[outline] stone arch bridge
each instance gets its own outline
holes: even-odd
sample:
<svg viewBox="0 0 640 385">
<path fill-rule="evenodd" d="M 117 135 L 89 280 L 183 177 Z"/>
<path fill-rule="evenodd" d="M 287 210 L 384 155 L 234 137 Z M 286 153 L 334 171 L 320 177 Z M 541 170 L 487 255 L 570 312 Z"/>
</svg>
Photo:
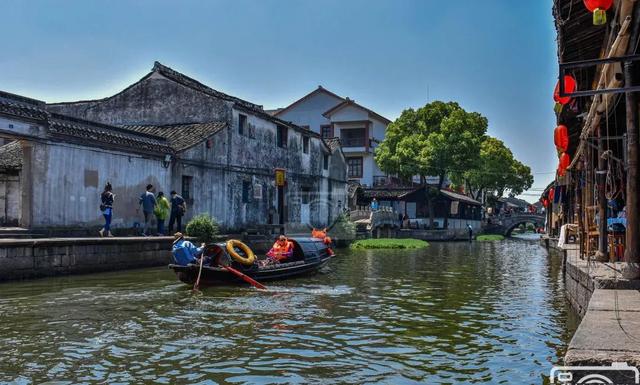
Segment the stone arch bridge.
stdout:
<svg viewBox="0 0 640 385">
<path fill-rule="evenodd" d="M 505 236 L 510 236 L 512 231 L 521 224 L 530 223 L 534 224 L 537 227 L 544 227 L 545 221 L 545 216 L 542 214 L 537 214 L 519 213 L 508 216 L 502 216 L 498 218 L 498 222 L 492 225 L 489 225 L 485 230 L 485 232 L 501 234 Z"/>
</svg>

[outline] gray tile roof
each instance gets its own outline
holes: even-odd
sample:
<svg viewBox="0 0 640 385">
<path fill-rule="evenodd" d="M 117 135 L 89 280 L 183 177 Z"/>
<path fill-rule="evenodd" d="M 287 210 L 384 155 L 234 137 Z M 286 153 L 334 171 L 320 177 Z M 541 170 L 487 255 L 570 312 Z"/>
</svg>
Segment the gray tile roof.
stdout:
<svg viewBox="0 0 640 385">
<path fill-rule="evenodd" d="M 323 139 L 327 146 L 328 146 L 332 153 L 337 150 L 341 148 L 341 143 L 340 139 L 336 137 L 337 138 L 327 138 Z"/>
<path fill-rule="evenodd" d="M 448 190 L 442 189 L 439 191 L 444 195 L 450 198 L 451 200 L 463 202 L 472 205 L 481 206 L 481 203 L 476 200 L 469 197 L 465 195 Z"/>
<path fill-rule="evenodd" d="M 4 145 L 0 147 L 0 170 L 20 170 L 22 167 L 22 158 L 23 154 L 21 145 L 18 141 L 14 141 Z"/>
<path fill-rule="evenodd" d="M 7 115 L 24 118 L 32 120 L 43 121 L 47 119 L 48 115 L 43 102 L 2 91 L 0 91 L 0 113 Z"/>
<path fill-rule="evenodd" d="M 44 102 L 0 91 L 0 115 L 38 121 L 42 125 L 48 127 L 48 133 L 51 138 L 78 143 L 84 145 L 94 146 L 109 145 L 137 152 L 157 153 L 158 155 L 171 154 L 175 152 L 164 137 L 133 131 L 122 128 L 75 118 L 46 111 Z"/>
<path fill-rule="evenodd" d="M 151 152 L 159 155 L 168 154 L 173 154 L 174 151 L 165 138 L 148 134 L 138 132 L 118 127 L 92 122 L 56 114 L 51 114 L 49 121 L 49 134 L 54 137 L 74 139 L 85 145 L 111 145 L 146 152 Z"/>
<path fill-rule="evenodd" d="M 173 125 L 153 126 L 125 126 L 125 128 L 141 133 L 149 134 L 167 139 L 169 145 L 177 152 L 185 150 L 193 146 L 203 142 L 207 138 L 223 129 L 227 126 L 225 122 L 208 122 L 206 123 L 194 123 Z"/>
</svg>

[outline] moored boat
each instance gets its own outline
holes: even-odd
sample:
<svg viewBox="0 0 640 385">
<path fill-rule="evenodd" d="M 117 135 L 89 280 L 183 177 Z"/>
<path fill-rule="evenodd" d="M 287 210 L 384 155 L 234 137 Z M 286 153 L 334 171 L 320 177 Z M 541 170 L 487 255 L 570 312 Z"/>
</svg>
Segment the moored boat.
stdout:
<svg viewBox="0 0 640 385">
<path fill-rule="evenodd" d="M 284 279 L 314 273 L 326 265 L 334 255 L 333 251 L 322 239 L 312 238 L 288 238 L 293 244 L 293 254 L 283 262 L 271 263 L 265 263 L 267 256 L 258 256 L 255 262 L 250 265 L 243 264 L 233 258 L 228 251 L 227 242 L 207 245 L 205 255 L 210 261 L 210 265 L 203 265 L 200 280 L 200 285 L 211 285 L 227 283 L 239 283 L 243 280 L 224 267 L 229 266 L 258 281 L 266 281 Z M 169 266 L 176 274 L 180 281 L 189 284 L 195 284 L 200 268 L 197 264 L 182 265 L 170 264 Z"/>
</svg>

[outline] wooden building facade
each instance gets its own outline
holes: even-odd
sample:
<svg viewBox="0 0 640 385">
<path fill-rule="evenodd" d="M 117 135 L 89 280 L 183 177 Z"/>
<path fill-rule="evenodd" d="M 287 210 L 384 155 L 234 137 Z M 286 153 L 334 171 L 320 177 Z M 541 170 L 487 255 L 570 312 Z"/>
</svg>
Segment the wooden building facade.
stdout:
<svg viewBox="0 0 640 385">
<path fill-rule="evenodd" d="M 559 72 L 558 86 L 562 83 L 565 90 L 556 88 L 556 101 L 563 98 L 556 108 L 558 126 L 566 126 L 568 134 L 568 145 L 563 149 L 568 161 L 567 167 L 559 166 L 555 182 L 546 188 L 540 200 L 545 203 L 547 216 L 547 233 L 559 236 L 563 225 L 577 228 L 581 257 L 609 261 L 618 261 L 636 265 L 640 257 L 638 217 L 638 99 L 634 87 L 640 83 L 640 64 L 636 57 L 640 27 L 640 4 L 632 0 L 617 0 L 608 12 L 608 23 L 594 26 L 593 16 L 585 7 L 582 0 L 554 0 L 553 12 L 557 31 Z M 573 77 L 577 85 L 574 91 L 565 80 L 565 76 Z M 553 135 L 550 127 L 549 136 L 551 142 Z"/>
</svg>

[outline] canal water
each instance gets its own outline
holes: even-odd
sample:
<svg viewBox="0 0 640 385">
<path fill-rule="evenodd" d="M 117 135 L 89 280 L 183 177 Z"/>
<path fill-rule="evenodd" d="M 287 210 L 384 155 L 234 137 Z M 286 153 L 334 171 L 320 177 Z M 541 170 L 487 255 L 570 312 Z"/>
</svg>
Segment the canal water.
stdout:
<svg viewBox="0 0 640 385">
<path fill-rule="evenodd" d="M 239 384 L 302 384 L 367 383 L 406 384 L 477 383 L 542 384 L 552 365 L 560 362 L 577 322 L 563 296 L 561 259 L 549 256 L 535 241 L 509 240 L 501 242 L 433 243 L 428 249 L 417 251 L 340 251 L 327 270 L 316 276 L 269 284 L 270 292 L 259 292 L 248 287 L 212 287 L 196 295 L 164 268 L 39 280 L 0 285 L 0 384 L 142 383 Z"/>
</svg>

